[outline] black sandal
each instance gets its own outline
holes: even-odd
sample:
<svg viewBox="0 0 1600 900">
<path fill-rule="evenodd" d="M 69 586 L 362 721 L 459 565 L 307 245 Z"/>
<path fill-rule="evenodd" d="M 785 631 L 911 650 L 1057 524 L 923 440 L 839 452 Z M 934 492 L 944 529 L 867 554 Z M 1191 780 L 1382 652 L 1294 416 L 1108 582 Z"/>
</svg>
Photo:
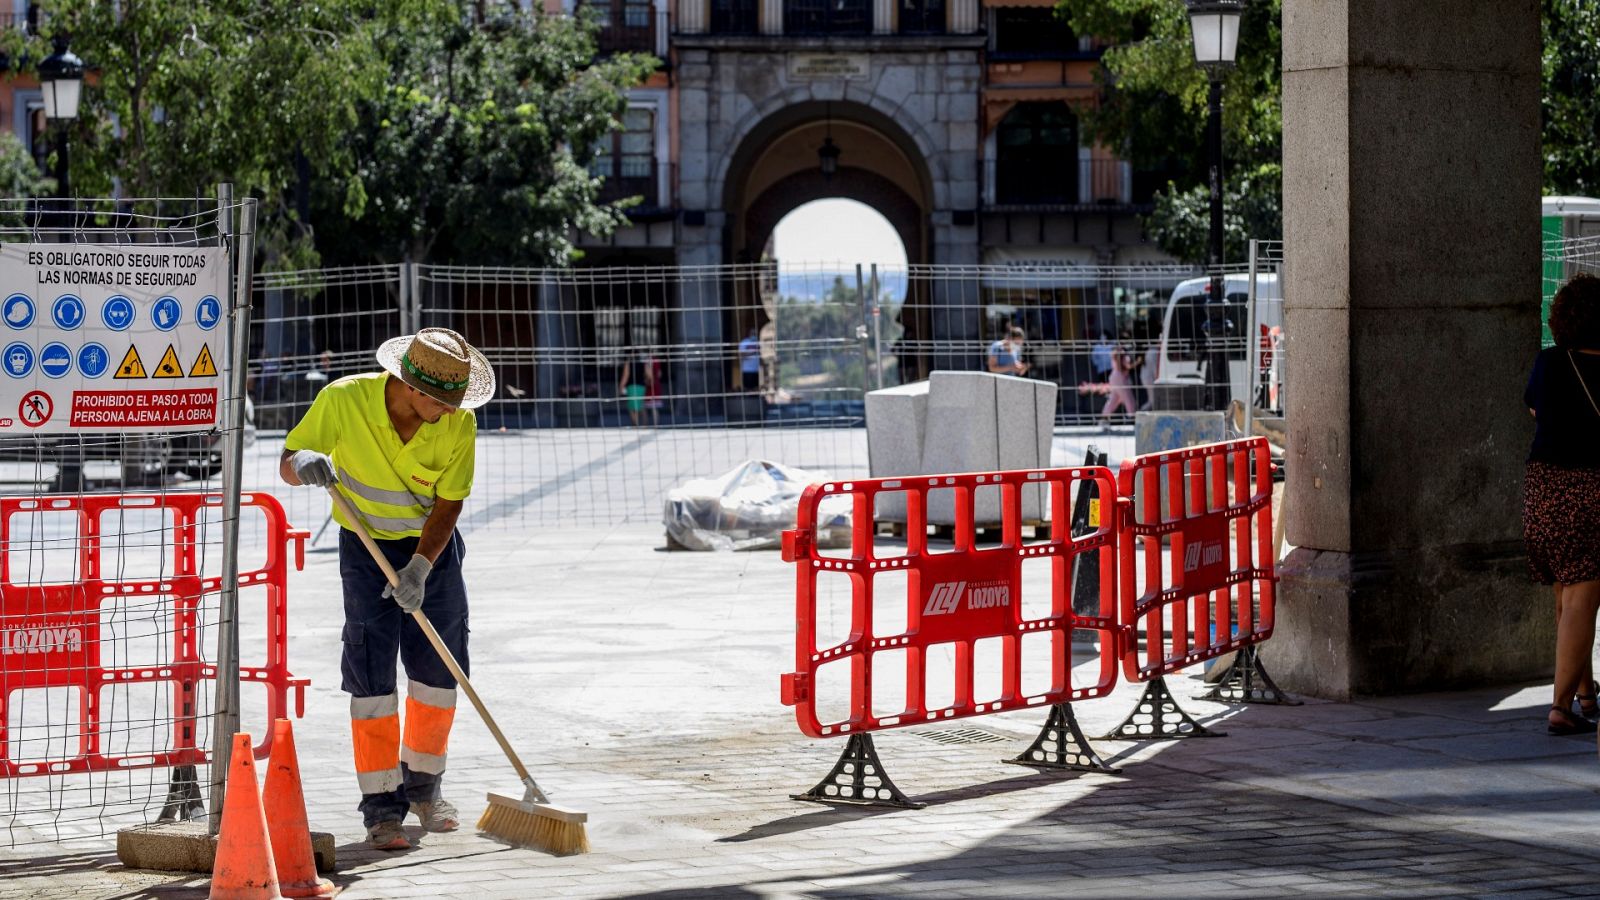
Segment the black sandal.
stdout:
<svg viewBox="0 0 1600 900">
<path fill-rule="evenodd" d="M 1591 680 L 1591 691 L 1590 695 L 1575 694 L 1575 698 L 1579 705 L 1579 714 L 1588 719 L 1595 719 L 1600 718 L 1600 681 Z"/>
<path fill-rule="evenodd" d="M 1596 733 L 1597 727 L 1596 723 L 1572 713 L 1569 708 L 1553 705 L 1549 708 L 1559 716 L 1560 724 L 1547 720 L 1547 733 L 1556 736 L 1566 736 Z"/>
</svg>

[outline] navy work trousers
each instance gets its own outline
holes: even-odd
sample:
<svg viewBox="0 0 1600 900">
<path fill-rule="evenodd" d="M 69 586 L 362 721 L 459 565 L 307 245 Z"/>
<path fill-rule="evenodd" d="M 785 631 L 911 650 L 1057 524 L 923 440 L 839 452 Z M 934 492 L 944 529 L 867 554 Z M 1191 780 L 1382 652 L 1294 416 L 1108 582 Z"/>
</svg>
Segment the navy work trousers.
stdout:
<svg viewBox="0 0 1600 900">
<path fill-rule="evenodd" d="M 345 610 L 342 665 L 342 689 L 357 699 L 397 694 L 397 655 L 409 679 L 431 687 L 453 689 L 457 682 L 412 616 L 401 609 L 392 598 L 382 596 L 388 580 L 355 533 L 341 527 L 339 551 Z M 461 567 L 465 552 L 460 532 L 455 532 L 427 578 L 422 609 L 465 672 L 470 673 L 468 651 L 468 605 Z M 359 807 L 367 828 L 379 822 L 403 820 L 411 802 L 426 802 L 437 798 L 442 774 L 415 772 L 402 762 L 403 783 L 393 791 L 363 794 Z M 411 561 L 419 538 L 375 541 L 396 571 Z"/>
</svg>

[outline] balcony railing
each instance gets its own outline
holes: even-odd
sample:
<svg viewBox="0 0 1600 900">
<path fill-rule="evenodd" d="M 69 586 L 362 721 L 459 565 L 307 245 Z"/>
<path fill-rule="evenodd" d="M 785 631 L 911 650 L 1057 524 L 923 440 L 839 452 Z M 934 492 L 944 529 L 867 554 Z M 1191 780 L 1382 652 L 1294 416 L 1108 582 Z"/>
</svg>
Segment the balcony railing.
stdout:
<svg viewBox="0 0 1600 900">
<path fill-rule="evenodd" d="M 627 4 L 592 4 L 598 18 L 597 46 L 601 56 L 625 52 L 646 53 L 665 57 L 666 49 L 665 42 L 670 30 L 667 11 L 654 11 L 649 5 Z"/>
<path fill-rule="evenodd" d="M 947 29 L 945 0 L 899 0 L 898 33 L 908 35 L 929 35 L 944 34 Z"/>
<path fill-rule="evenodd" d="M 759 3 L 755 0 L 711 0 L 710 21 L 711 33 L 722 35 L 756 35 L 759 31 Z"/>
<path fill-rule="evenodd" d="M 1050 207 L 1104 205 L 1136 205 L 1150 202 L 1150 195 L 1139 196 L 1134 190 L 1135 179 L 1128 164 L 1118 160 L 1098 159 L 1084 160 L 1076 158 L 1077 148 L 1064 148 L 1062 153 L 1003 154 L 1000 159 L 985 161 L 985 198 L 989 206 L 1012 207 Z"/>
<path fill-rule="evenodd" d="M 661 212 L 671 208 L 670 196 L 671 166 L 644 155 L 624 155 L 598 157 L 589 167 L 591 174 L 604 178 L 599 197 L 601 202 L 608 203 L 635 197 L 641 198 L 639 203 L 627 210 L 631 214 L 645 214 Z"/>
<path fill-rule="evenodd" d="M 872 9 L 869 0 L 787 0 L 784 5 L 784 32 L 788 35 L 803 35 L 870 34 L 872 29 Z"/>
</svg>

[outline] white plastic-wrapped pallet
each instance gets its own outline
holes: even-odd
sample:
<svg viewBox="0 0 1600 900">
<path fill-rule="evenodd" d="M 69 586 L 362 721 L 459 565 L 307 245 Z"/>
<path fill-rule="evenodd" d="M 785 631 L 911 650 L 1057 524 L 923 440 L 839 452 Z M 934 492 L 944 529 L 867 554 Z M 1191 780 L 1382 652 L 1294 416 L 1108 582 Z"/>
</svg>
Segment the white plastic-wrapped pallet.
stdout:
<svg viewBox="0 0 1600 900">
<path fill-rule="evenodd" d="M 800 469 L 765 460 L 749 460 L 717 478 L 692 480 L 668 492 L 664 505 L 663 520 L 671 547 L 691 550 L 720 551 L 775 549 L 781 545 L 781 531 L 794 527 L 800 497 L 807 485 L 829 481 L 827 473 Z M 850 546 L 850 499 L 846 495 L 825 500 L 819 509 L 816 543 L 824 547 Z"/>
</svg>

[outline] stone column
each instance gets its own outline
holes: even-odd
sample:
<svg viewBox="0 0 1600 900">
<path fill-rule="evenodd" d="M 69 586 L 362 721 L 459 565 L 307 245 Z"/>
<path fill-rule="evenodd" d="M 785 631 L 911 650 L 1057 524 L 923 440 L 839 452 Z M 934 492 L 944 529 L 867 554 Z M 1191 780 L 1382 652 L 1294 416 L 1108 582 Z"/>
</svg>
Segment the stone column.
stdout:
<svg viewBox="0 0 1600 900">
<path fill-rule="evenodd" d="M 760 0 L 759 15 L 759 24 L 760 32 L 765 35 L 782 35 L 784 30 L 784 15 L 783 0 Z"/>
<path fill-rule="evenodd" d="M 1533 428 L 1520 396 L 1539 341 L 1540 4 L 1535 0 L 1475 4 L 1446 0 L 1286 0 L 1283 15 L 1284 196 L 1288 457 L 1287 535 L 1295 549 L 1283 565 L 1276 634 L 1261 651 L 1273 674 L 1289 689 L 1332 698 L 1511 682 L 1550 675 L 1553 649 L 1553 599 L 1528 581 L 1520 538 L 1520 473 Z"/>
<path fill-rule="evenodd" d="M 895 11 L 894 0 L 873 0 L 873 34 L 887 35 L 895 33 Z"/>
<path fill-rule="evenodd" d="M 951 0 L 948 15 L 949 30 L 953 34 L 972 34 L 977 33 L 979 20 L 979 7 L 978 0 Z"/>
<path fill-rule="evenodd" d="M 677 0 L 677 19 L 676 23 L 671 23 L 675 31 L 685 34 L 698 34 L 707 32 L 709 0 Z"/>
</svg>

